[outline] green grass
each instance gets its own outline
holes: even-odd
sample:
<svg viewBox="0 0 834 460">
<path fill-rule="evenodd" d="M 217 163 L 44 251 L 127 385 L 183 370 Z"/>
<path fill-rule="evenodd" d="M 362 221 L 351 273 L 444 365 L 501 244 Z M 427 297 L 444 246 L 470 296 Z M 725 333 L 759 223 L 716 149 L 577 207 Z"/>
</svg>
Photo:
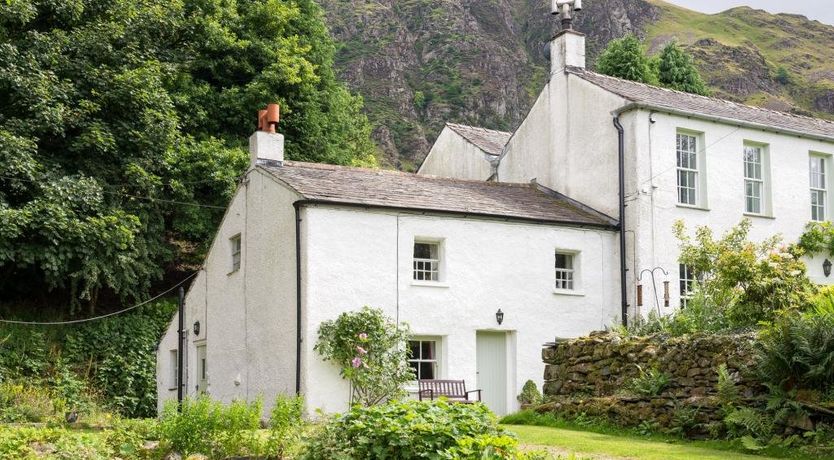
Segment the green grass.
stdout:
<svg viewBox="0 0 834 460">
<path fill-rule="evenodd" d="M 736 459 L 786 459 L 807 460 L 820 459 L 821 457 L 805 454 L 794 448 L 773 446 L 754 453 L 744 449 L 740 441 L 719 440 L 699 441 L 689 441 L 674 436 L 657 433 L 653 434 L 639 434 L 637 431 L 606 424 L 594 419 L 586 418 L 569 421 L 546 414 L 540 414 L 528 410 L 504 417 L 501 422 L 504 427 L 518 435 L 521 443 L 535 447 L 553 447 L 580 455 L 600 455 L 633 459 L 659 460 L 674 459 L 708 459 L 725 460 L 729 457 Z"/>
<path fill-rule="evenodd" d="M 797 459 L 810 459 L 815 457 L 803 456 L 797 453 L 782 452 L 773 456 L 747 454 L 739 452 L 729 443 L 717 441 L 698 441 L 688 442 L 680 440 L 660 440 L 630 435 L 621 436 L 560 428 L 517 425 L 504 425 L 508 430 L 518 435 L 521 444 L 537 447 L 555 447 L 569 451 L 575 454 L 592 454 L 646 460 L 696 459 L 703 460 L 725 460 L 729 457 L 736 459 L 757 459 L 761 460 L 790 458 Z M 774 455 L 771 451 L 767 455 Z"/>
</svg>

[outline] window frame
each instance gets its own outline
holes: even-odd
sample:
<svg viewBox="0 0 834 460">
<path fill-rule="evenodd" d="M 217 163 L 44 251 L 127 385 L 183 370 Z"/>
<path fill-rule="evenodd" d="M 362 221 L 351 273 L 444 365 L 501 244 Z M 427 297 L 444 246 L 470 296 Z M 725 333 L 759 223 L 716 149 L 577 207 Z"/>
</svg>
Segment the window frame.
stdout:
<svg viewBox="0 0 834 460">
<path fill-rule="evenodd" d="M 743 141 L 742 161 L 744 182 L 743 196 L 744 204 L 744 214 L 759 217 L 772 217 L 772 209 L 770 168 L 769 145 L 752 141 Z M 758 151 L 758 159 L 759 177 L 753 177 L 748 174 L 749 170 L 749 165 L 755 165 L 758 163 L 748 162 L 748 149 L 754 149 Z M 757 197 L 759 201 L 759 210 L 757 211 L 748 207 L 749 199 L 756 199 Z M 749 194 L 750 186 L 754 186 L 759 185 L 759 197 Z"/>
<path fill-rule="evenodd" d="M 420 379 L 420 368 L 419 363 L 434 363 L 434 376 L 431 380 L 442 380 L 444 375 L 443 366 L 443 337 L 439 336 L 421 336 L 413 336 L 408 339 L 407 345 L 410 349 L 412 342 L 419 342 L 418 349 L 422 352 L 422 343 L 427 342 L 434 342 L 434 359 L 427 359 L 422 357 L 416 358 L 410 356 L 407 361 L 409 366 L 413 363 L 418 363 L 415 375 L 414 386 Z"/>
<path fill-rule="evenodd" d="M 694 293 L 694 288 L 698 280 L 697 276 L 694 271 L 687 264 L 679 264 L 679 292 L 680 308 L 682 309 L 687 307 L 690 300 L 692 300 Z"/>
<path fill-rule="evenodd" d="M 560 291 L 576 292 L 578 287 L 577 272 L 577 253 L 573 251 L 567 251 L 556 249 L 554 252 L 554 290 Z M 558 256 L 565 256 L 566 267 L 558 267 Z M 563 277 L 559 278 L 561 274 Z"/>
<path fill-rule="evenodd" d="M 817 222 L 824 222 L 828 219 L 829 215 L 828 209 L 829 205 L 828 191 L 829 187 L 829 170 L 828 166 L 829 160 L 826 155 L 811 152 L 809 156 L 809 179 L 811 220 Z M 821 172 L 817 174 L 821 180 L 821 186 L 815 186 L 815 173 L 812 166 L 815 161 L 819 162 Z M 822 196 L 822 203 L 814 204 L 814 197 Z M 817 215 L 816 212 L 821 212 L 822 216 Z"/>
<path fill-rule="evenodd" d="M 171 362 L 169 365 L 169 383 L 169 391 L 177 390 L 178 386 L 179 368 L 179 352 L 176 348 L 169 351 L 169 357 L 171 358 Z"/>
<path fill-rule="evenodd" d="M 427 238 L 415 237 L 412 246 L 411 282 L 418 284 L 439 284 L 445 281 L 444 250 L 444 240 Z M 419 258 L 415 256 L 417 245 L 425 245 L 434 246 L 436 253 L 434 257 L 426 258 Z M 418 264 L 429 264 L 428 268 L 418 268 Z M 418 278 L 418 273 L 422 274 L 422 278 Z M 430 275 L 426 278 L 426 274 Z"/>
<path fill-rule="evenodd" d="M 681 206 L 688 207 L 705 207 L 705 198 L 703 178 L 703 168 L 705 151 L 700 151 L 697 146 L 703 143 L 703 133 L 681 129 L 676 130 L 676 144 L 675 148 L 676 156 L 676 203 Z M 687 137 L 689 141 L 694 140 L 695 145 L 694 149 L 681 150 L 681 137 Z M 691 202 L 686 202 L 682 200 L 682 189 L 688 190 L 688 197 L 691 193 Z M 686 188 L 682 186 L 682 175 L 685 175 L 692 182 L 687 184 Z M 695 157 L 689 158 L 685 165 L 682 161 L 682 154 Z"/>
<path fill-rule="evenodd" d="M 231 269 L 230 274 L 240 271 L 242 264 L 242 235 L 243 234 L 239 233 L 229 238 L 231 261 Z"/>
</svg>

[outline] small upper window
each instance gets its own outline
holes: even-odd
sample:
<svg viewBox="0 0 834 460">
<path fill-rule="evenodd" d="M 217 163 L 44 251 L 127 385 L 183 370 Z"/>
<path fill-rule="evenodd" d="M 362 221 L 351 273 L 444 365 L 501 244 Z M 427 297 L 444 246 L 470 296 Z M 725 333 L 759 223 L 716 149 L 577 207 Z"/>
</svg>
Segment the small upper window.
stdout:
<svg viewBox="0 0 834 460">
<path fill-rule="evenodd" d="M 811 219 L 815 221 L 825 221 L 827 217 L 826 209 L 827 205 L 827 197 L 826 162 L 824 157 L 818 156 L 810 156 L 810 181 L 811 203 Z"/>
<path fill-rule="evenodd" d="M 699 165 L 698 138 L 694 135 L 679 133 L 677 135 L 677 179 L 678 203 L 693 206 L 698 205 L 699 189 Z"/>
<path fill-rule="evenodd" d="M 439 243 L 425 242 L 415 242 L 413 254 L 413 279 L 419 281 L 440 281 L 440 247 Z"/>
<path fill-rule="evenodd" d="M 232 272 L 240 270 L 241 266 L 241 235 L 239 234 L 230 239 L 231 254 L 232 266 Z"/>
<path fill-rule="evenodd" d="M 169 352 L 170 359 L 169 372 L 170 373 L 169 378 L 170 382 L 169 389 L 177 389 L 178 381 L 178 350 L 174 349 Z"/>
<path fill-rule="evenodd" d="M 556 252 L 555 255 L 555 288 L 561 290 L 574 290 L 575 286 L 575 255 L 566 253 Z"/>
</svg>

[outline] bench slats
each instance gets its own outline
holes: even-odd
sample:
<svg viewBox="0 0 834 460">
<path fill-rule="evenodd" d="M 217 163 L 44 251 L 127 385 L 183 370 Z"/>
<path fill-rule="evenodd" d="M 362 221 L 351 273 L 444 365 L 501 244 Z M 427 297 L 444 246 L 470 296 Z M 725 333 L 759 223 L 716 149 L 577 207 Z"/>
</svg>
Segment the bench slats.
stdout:
<svg viewBox="0 0 834 460">
<path fill-rule="evenodd" d="M 479 402 L 481 398 L 480 390 L 466 391 L 465 380 L 418 380 L 418 396 L 421 401 L 425 395 L 432 400 L 440 397 L 444 397 L 451 400 L 461 400 L 464 402 L 471 402 L 468 395 L 472 393 L 477 393 Z"/>
</svg>

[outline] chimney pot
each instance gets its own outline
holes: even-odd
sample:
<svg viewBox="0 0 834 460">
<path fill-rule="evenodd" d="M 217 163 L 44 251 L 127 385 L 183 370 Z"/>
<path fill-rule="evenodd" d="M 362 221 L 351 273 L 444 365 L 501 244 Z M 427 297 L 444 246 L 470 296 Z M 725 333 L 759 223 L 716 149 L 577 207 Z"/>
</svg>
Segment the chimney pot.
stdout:
<svg viewBox="0 0 834 460">
<path fill-rule="evenodd" d="M 277 104 L 268 104 L 266 109 L 258 110 L 258 129 L 249 139 L 250 148 L 251 166 L 254 167 L 258 165 L 273 166 L 282 166 L 284 159 L 284 136 L 275 132 L 280 119 L 280 106 Z"/>
</svg>

